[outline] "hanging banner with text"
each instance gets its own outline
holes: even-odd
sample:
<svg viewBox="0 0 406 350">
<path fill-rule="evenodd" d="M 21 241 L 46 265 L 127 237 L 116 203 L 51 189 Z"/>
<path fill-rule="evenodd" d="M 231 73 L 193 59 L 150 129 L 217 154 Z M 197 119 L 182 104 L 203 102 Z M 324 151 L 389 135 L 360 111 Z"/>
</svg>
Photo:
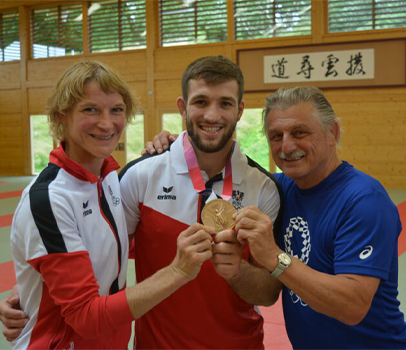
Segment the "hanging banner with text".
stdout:
<svg viewBox="0 0 406 350">
<path fill-rule="evenodd" d="M 264 83 L 296 82 L 307 82 L 337 80 L 374 79 L 375 64 L 374 59 L 374 49 L 366 49 L 364 50 L 357 50 L 329 51 L 314 53 L 280 55 L 264 56 Z"/>
<path fill-rule="evenodd" d="M 317 45 L 280 48 L 237 50 L 237 61 L 243 72 L 245 79 L 245 92 L 275 90 L 281 86 L 304 85 L 313 85 L 322 88 L 374 86 L 397 86 L 406 85 L 406 39 L 398 39 L 394 40 L 388 40 L 354 43 Z"/>
</svg>

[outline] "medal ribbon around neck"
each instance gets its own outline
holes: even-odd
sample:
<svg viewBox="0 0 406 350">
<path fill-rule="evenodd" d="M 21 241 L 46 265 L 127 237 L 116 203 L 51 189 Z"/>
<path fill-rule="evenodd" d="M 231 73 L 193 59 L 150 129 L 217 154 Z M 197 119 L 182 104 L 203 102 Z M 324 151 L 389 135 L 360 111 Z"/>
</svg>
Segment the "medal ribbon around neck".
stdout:
<svg viewBox="0 0 406 350">
<path fill-rule="evenodd" d="M 206 188 L 197 159 L 195 152 L 187 136 L 187 133 L 185 133 L 183 139 L 184 154 L 187 164 L 189 173 L 194 187 L 196 192 L 200 193 L 206 190 Z M 225 177 L 223 183 L 223 193 L 221 194 L 221 198 L 227 201 L 231 198 L 232 192 L 232 174 L 231 155 L 226 163 L 225 170 Z"/>
</svg>

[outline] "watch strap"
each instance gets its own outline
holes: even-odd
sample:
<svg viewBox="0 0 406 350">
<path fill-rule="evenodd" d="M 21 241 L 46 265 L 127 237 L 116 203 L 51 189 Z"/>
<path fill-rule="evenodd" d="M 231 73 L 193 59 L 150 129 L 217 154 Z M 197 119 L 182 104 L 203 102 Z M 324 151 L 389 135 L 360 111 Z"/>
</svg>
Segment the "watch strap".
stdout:
<svg viewBox="0 0 406 350">
<path fill-rule="evenodd" d="M 271 276 L 275 278 L 279 276 L 285 269 L 286 267 L 279 263 L 278 265 L 272 273 L 271 271 Z"/>
<path fill-rule="evenodd" d="M 277 266 L 273 272 L 271 272 L 271 276 L 272 276 L 275 278 L 279 276 L 286 268 L 290 266 L 291 260 L 291 258 L 287 253 L 283 252 L 277 256 L 279 262 Z"/>
</svg>

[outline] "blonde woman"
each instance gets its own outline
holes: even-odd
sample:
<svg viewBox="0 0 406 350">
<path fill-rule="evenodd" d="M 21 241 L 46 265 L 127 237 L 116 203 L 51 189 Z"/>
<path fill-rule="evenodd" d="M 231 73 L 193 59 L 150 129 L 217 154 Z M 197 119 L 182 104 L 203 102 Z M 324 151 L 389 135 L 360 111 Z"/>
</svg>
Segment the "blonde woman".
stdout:
<svg viewBox="0 0 406 350">
<path fill-rule="evenodd" d="M 22 332 L 12 343 L 14 349 L 127 349 L 131 331 L 131 321 L 143 314 L 197 275 L 203 262 L 211 257 L 211 236 L 200 223 L 193 225 L 179 235 L 177 255 L 171 264 L 138 285 L 126 288 L 126 277 L 128 250 L 128 239 L 117 174 L 118 164 L 111 156 L 126 125 L 134 114 L 137 104 L 124 80 L 108 66 L 97 62 L 85 61 L 76 64 L 67 70 L 59 80 L 49 102 L 49 119 L 51 132 L 55 138 L 61 141 L 60 146 L 51 152 L 49 165 L 38 175 L 24 191 L 14 216 L 11 235 L 11 240 L 21 307 L 29 319 Z"/>
</svg>

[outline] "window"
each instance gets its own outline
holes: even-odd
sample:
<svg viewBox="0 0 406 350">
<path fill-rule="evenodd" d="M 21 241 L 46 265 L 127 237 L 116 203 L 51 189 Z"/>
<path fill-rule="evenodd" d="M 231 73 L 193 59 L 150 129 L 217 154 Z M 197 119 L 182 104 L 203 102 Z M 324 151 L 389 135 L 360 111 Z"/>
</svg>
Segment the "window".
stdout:
<svg viewBox="0 0 406 350">
<path fill-rule="evenodd" d="M 126 132 L 126 148 L 127 152 L 126 155 L 126 159 L 127 163 L 141 156 L 141 152 L 144 147 L 144 114 L 136 114 L 131 123 L 127 125 Z"/>
<path fill-rule="evenodd" d="M 180 114 L 178 113 L 165 113 L 163 114 L 162 115 L 162 129 L 165 130 L 172 132 L 170 133 L 175 133 L 179 134 L 182 132 L 183 128 L 183 120 Z"/>
<path fill-rule="evenodd" d="M 60 56 L 83 54 L 83 48 L 82 12 L 82 3 L 75 3 L 45 8 L 39 8 L 31 10 L 32 58 L 43 58 Z"/>
<path fill-rule="evenodd" d="M 54 144 L 53 139 L 49 133 L 49 127 L 46 115 L 32 115 L 30 119 L 31 135 L 31 155 L 32 173 L 37 174 L 41 172 L 48 164 L 49 160 L 49 153 L 53 150 Z"/>
<path fill-rule="evenodd" d="M 19 30 L 19 19 L 18 12 L 9 12 L 7 13 L 0 13 L 0 62 L 16 60 L 20 60 L 20 53 Z"/>
<path fill-rule="evenodd" d="M 105 0 L 101 1 L 95 1 L 91 2 L 88 10 L 89 18 L 88 22 L 89 24 L 89 52 L 119 51 L 146 47 L 146 23 L 145 4 L 146 0 L 129 1 L 115 0 Z"/>
<path fill-rule="evenodd" d="M 398 0 L 372 0 L 368 1 L 362 0 L 343 1 L 339 0 L 328 0 L 329 22 L 329 33 L 379 29 L 406 27 L 406 1 Z"/>
<path fill-rule="evenodd" d="M 235 36 L 236 40 L 243 40 L 290 36 L 307 35 L 311 35 L 311 0 L 303 0 L 299 1 L 293 0 L 234 0 Z"/>
<path fill-rule="evenodd" d="M 266 170 L 270 170 L 269 146 L 265 134 L 263 133 L 262 120 L 262 109 L 248 109 L 246 108 L 241 119 L 237 124 L 237 129 L 236 131 L 237 139 L 240 145 L 242 152 L 254 160 Z"/>
<path fill-rule="evenodd" d="M 227 40 L 227 0 L 159 0 L 160 8 L 161 45 L 165 46 L 195 44 L 202 43 L 221 42 Z"/>
</svg>

